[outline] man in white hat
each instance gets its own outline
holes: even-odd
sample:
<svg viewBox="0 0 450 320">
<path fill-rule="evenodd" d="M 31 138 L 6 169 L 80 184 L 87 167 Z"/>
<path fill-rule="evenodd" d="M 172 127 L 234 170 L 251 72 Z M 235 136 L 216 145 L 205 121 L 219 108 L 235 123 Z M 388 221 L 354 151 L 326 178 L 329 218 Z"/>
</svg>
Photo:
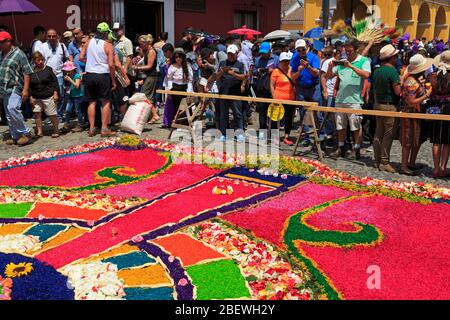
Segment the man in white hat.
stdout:
<svg viewBox="0 0 450 320">
<path fill-rule="evenodd" d="M 390 44 L 383 47 L 380 52 L 381 67 L 376 70 L 373 76 L 373 83 L 375 99 L 375 110 L 386 111 L 397 111 L 401 89 L 401 83 L 399 74 L 394 66 L 396 65 L 399 51 Z M 390 153 L 398 124 L 395 118 L 391 117 L 377 117 L 377 125 L 374 142 L 375 160 L 377 168 L 381 171 L 392 173 L 397 172 L 390 163 Z"/>
<path fill-rule="evenodd" d="M 297 82 L 296 95 L 297 100 L 300 101 L 316 102 L 320 104 L 322 99 L 320 80 L 320 68 L 321 64 L 320 59 L 316 54 L 312 52 L 310 48 L 304 39 L 300 39 L 296 41 L 295 47 L 296 51 L 291 61 L 291 67 L 293 72 L 301 71 Z M 300 108 L 301 118 L 305 116 L 306 112 L 305 108 Z M 323 122 L 323 113 L 319 113 L 319 121 Z M 310 131 L 309 127 L 305 125 L 304 132 Z M 304 141 L 309 144 L 309 139 Z"/>
<path fill-rule="evenodd" d="M 219 94 L 226 95 L 241 95 L 241 86 L 242 82 L 245 78 L 244 69 L 244 65 L 237 60 L 239 50 L 237 46 L 232 44 L 227 47 L 228 60 L 220 63 L 219 70 L 216 75 L 219 89 Z M 244 125 L 244 121 L 241 101 L 219 100 L 218 116 L 219 120 L 219 125 L 222 136 L 220 141 L 225 142 L 229 123 L 229 109 L 232 108 L 236 125 L 235 129 L 242 131 L 238 133 L 237 140 L 240 142 L 244 142 L 245 138 L 243 134 Z"/>
<path fill-rule="evenodd" d="M 115 46 L 115 48 L 121 52 L 122 54 L 123 59 L 122 64 L 123 64 L 125 69 L 128 73 L 131 63 L 133 56 L 133 45 L 130 39 L 128 39 L 125 35 L 124 28 L 121 24 L 116 22 L 113 26 L 112 30 L 114 31 L 116 39 L 117 39 Z"/>
</svg>

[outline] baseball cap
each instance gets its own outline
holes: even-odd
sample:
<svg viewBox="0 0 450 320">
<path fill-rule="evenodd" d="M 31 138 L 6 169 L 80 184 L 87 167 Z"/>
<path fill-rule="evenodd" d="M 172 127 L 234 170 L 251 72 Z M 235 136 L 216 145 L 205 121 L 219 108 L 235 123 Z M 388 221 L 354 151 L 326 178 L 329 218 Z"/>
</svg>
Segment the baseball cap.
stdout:
<svg viewBox="0 0 450 320">
<path fill-rule="evenodd" d="M 118 30 L 123 29 L 123 27 L 119 22 L 115 22 L 117 23 L 114 23 L 112 30 Z"/>
<path fill-rule="evenodd" d="M 0 32 L 0 41 L 11 40 L 12 40 L 12 37 L 8 32 L 4 31 L 2 32 Z"/>
<path fill-rule="evenodd" d="M 237 46 L 233 44 L 229 46 L 228 45 L 227 52 L 228 53 L 237 54 L 239 50 Z"/>
<path fill-rule="evenodd" d="M 306 41 L 304 39 L 300 39 L 296 41 L 295 47 L 296 49 L 304 47 L 307 47 Z"/>
<path fill-rule="evenodd" d="M 268 42 L 263 42 L 260 47 L 260 49 L 259 53 L 264 54 L 269 53 L 271 49 L 271 44 Z"/>
<path fill-rule="evenodd" d="M 100 23 L 97 27 L 97 31 L 104 33 L 108 32 L 112 32 L 112 30 L 110 28 L 108 23 L 104 22 Z"/>
<path fill-rule="evenodd" d="M 280 56 L 279 60 L 282 61 L 290 61 L 292 58 L 293 54 L 290 52 L 282 52 L 280 55 Z"/>
<path fill-rule="evenodd" d="M 71 38 L 73 37 L 73 33 L 70 31 L 66 31 L 65 33 L 64 31 L 63 37 L 66 38 Z"/>
</svg>

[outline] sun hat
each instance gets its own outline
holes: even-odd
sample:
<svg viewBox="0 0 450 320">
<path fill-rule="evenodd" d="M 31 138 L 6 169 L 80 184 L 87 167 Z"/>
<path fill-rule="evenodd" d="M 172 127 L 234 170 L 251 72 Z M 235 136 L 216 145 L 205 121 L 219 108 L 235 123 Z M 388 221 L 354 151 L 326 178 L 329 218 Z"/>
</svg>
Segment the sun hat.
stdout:
<svg viewBox="0 0 450 320">
<path fill-rule="evenodd" d="M 415 54 L 410 60 L 410 63 L 408 67 L 407 72 L 410 74 L 418 74 L 427 70 L 431 68 L 433 64 L 434 60 L 430 58 L 426 58 L 419 54 Z"/>
<path fill-rule="evenodd" d="M 301 39 L 297 40 L 295 45 L 295 49 L 302 48 L 308 47 L 307 46 L 307 44 L 305 40 L 304 39 Z"/>
<path fill-rule="evenodd" d="M 77 68 L 73 62 L 69 61 L 68 61 L 64 63 L 62 70 L 63 71 L 67 72 L 72 71 L 77 69 Z"/>
<path fill-rule="evenodd" d="M 279 57 L 280 62 L 283 61 L 290 61 L 292 59 L 293 55 L 291 52 L 282 52 L 280 55 L 280 59 Z"/>
<path fill-rule="evenodd" d="M 12 37 L 8 32 L 4 31 L 2 32 L 0 32 L 0 41 L 11 40 L 12 40 Z"/>
<path fill-rule="evenodd" d="M 271 48 L 271 44 L 268 42 L 263 42 L 260 47 L 259 53 L 262 54 L 266 54 L 270 52 Z"/>
<path fill-rule="evenodd" d="M 239 50 L 237 46 L 233 44 L 229 45 L 227 49 L 227 53 L 237 54 Z"/>
<path fill-rule="evenodd" d="M 446 50 L 441 54 L 435 57 L 434 61 L 434 65 L 438 68 L 442 70 L 450 70 L 450 50 Z"/>
<path fill-rule="evenodd" d="M 393 45 L 389 44 L 385 46 L 380 50 L 380 60 L 386 60 L 394 56 L 398 55 L 399 51 Z"/>
</svg>

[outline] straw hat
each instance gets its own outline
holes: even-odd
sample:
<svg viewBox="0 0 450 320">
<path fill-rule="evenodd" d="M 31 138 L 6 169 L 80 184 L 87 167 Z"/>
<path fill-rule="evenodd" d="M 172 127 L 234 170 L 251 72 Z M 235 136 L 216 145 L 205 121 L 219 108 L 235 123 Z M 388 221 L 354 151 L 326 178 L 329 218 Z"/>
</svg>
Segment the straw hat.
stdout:
<svg viewBox="0 0 450 320">
<path fill-rule="evenodd" d="M 415 54 L 410 60 L 410 63 L 407 70 L 409 74 L 418 74 L 427 70 L 431 68 L 433 64 L 434 60 L 430 58 L 426 58 L 419 54 Z"/>
<path fill-rule="evenodd" d="M 390 44 L 383 47 L 380 52 L 380 60 L 385 60 L 389 59 L 394 56 L 398 55 L 399 51 L 392 45 Z"/>
<path fill-rule="evenodd" d="M 450 70 L 450 50 L 446 50 L 448 51 L 445 51 L 441 54 L 435 57 L 434 62 L 434 64 L 437 68 L 442 69 Z"/>
</svg>

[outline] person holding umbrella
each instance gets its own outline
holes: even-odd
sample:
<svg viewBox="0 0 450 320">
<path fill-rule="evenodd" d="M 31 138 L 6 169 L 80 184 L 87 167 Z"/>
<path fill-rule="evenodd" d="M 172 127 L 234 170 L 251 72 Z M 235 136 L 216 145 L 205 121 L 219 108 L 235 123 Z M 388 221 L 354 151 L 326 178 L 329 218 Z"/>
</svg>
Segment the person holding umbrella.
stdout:
<svg viewBox="0 0 450 320">
<path fill-rule="evenodd" d="M 29 92 L 30 76 L 33 72 L 27 57 L 23 51 L 13 45 L 13 40 L 11 35 L 7 32 L 0 32 L 0 99 L 2 97 L 10 132 L 12 138 L 5 143 L 11 145 L 15 144 L 22 146 L 29 144 L 31 140 L 30 130 L 25 123 L 21 110 L 22 101 L 26 101 L 29 97 Z"/>
</svg>

